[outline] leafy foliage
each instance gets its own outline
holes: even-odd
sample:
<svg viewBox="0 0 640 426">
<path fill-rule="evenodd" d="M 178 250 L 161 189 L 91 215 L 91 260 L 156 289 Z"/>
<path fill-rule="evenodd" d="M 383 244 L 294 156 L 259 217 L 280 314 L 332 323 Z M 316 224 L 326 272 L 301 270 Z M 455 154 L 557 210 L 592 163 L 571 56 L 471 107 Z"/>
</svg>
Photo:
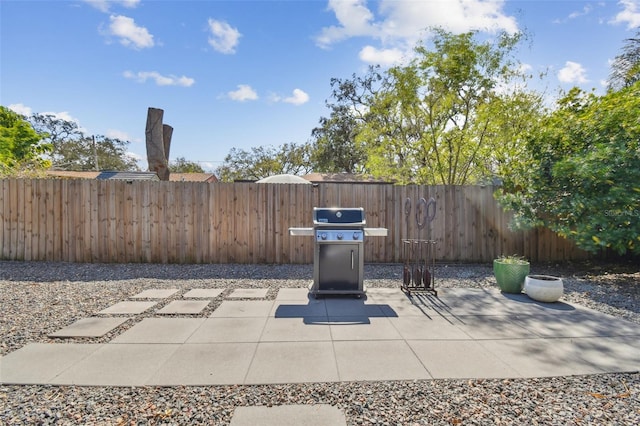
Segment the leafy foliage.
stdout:
<svg viewBox="0 0 640 426">
<path fill-rule="evenodd" d="M 502 173 L 519 154 L 523 145 L 521 135 L 527 128 L 535 123 L 541 109 L 541 96 L 523 90 L 517 83 L 528 79 L 512 54 L 523 35 L 500 34 L 494 41 L 479 42 L 476 31 L 455 35 L 440 29 L 435 29 L 431 46 L 419 45 L 416 49 L 416 56 L 408 65 L 395 67 L 382 74 L 372 68 L 365 77 L 335 82 L 333 95 L 341 106 L 348 106 L 348 109 L 333 108 L 343 116 L 352 117 L 351 134 L 355 131 L 355 137 L 344 138 L 364 162 L 364 171 L 402 183 L 435 184 L 456 184 L 475 183 Z"/>
<path fill-rule="evenodd" d="M 225 157 L 224 164 L 216 170 L 216 174 L 221 181 L 229 182 L 237 180 L 258 180 L 276 174 L 292 174 L 296 175 L 310 173 L 309 145 L 299 145 L 291 143 L 283 145 L 277 148 L 261 146 L 255 147 L 248 151 L 232 148 L 229 154 Z"/>
<path fill-rule="evenodd" d="M 575 88 L 558 102 L 558 108 L 542 120 L 541 125 L 531 132 L 527 142 L 529 157 L 519 165 L 513 177 L 498 195 L 500 201 L 515 212 L 514 227 L 521 228 L 543 225 L 560 234 L 575 241 L 579 247 L 594 252 L 604 249 L 610 249 L 620 254 L 640 254 L 640 123 L 638 119 L 640 108 L 640 81 L 631 86 L 599 97 Z"/>
<path fill-rule="evenodd" d="M 43 137 L 37 133 L 25 118 L 6 107 L 0 105 L 0 176 L 9 175 L 31 174 L 48 167 L 49 163 L 42 157 L 51 150 L 51 146 L 43 141 Z"/>
<path fill-rule="evenodd" d="M 612 64 L 612 70 L 609 77 L 608 84 L 609 88 L 613 90 L 618 90 L 625 87 L 629 87 L 640 80 L 640 28 L 636 33 L 636 37 L 627 39 L 620 55 L 616 56 Z"/>
<path fill-rule="evenodd" d="M 196 162 L 189 161 L 182 157 L 178 157 L 177 159 L 169 164 L 169 168 L 170 172 L 175 173 L 203 173 L 206 171 Z"/>
<path fill-rule="evenodd" d="M 96 170 L 137 171 L 139 170 L 136 160 L 127 154 L 128 141 L 123 141 L 119 139 L 106 137 L 101 135 L 93 136 L 86 136 L 75 122 L 65 120 L 50 114 L 34 114 L 31 118 L 32 125 L 52 147 L 51 156 L 52 167 L 61 170 L 81 171 Z"/>
</svg>

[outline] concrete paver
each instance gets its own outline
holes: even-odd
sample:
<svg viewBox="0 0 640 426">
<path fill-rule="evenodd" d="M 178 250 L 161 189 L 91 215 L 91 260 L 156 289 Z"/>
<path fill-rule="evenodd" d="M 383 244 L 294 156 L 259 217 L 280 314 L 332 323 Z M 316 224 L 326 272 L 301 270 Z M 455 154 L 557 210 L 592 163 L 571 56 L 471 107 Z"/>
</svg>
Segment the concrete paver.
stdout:
<svg viewBox="0 0 640 426">
<path fill-rule="evenodd" d="M 223 301 L 219 307 L 209 316 L 212 317 L 230 317 L 234 318 L 247 317 L 267 317 L 271 311 L 274 301 L 270 300 L 264 301 L 240 301 L 232 300 L 230 301 Z"/>
<path fill-rule="evenodd" d="M 224 291 L 224 289 L 192 289 L 183 295 L 184 298 L 208 298 L 212 299 L 217 297 L 221 295 Z"/>
<path fill-rule="evenodd" d="M 162 308 L 157 311 L 158 314 L 197 314 L 204 310 L 209 303 L 209 301 L 189 300 L 176 300 L 171 302 Z"/>
<path fill-rule="evenodd" d="M 156 344 L 160 343 L 177 344 L 182 344 L 199 328 L 206 319 L 204 318 L 144 318 L 143 320 L 112 340 L 113 343 L 139 343 Z"/>
<path fill-rule="evenodd" d="M 341 381 L 376 380 L 397 380 L 430 379 L 431 376 L 409 346 L 404 340 L 382 341 L 335 341 L 334 346 L 336 362 L 338 366 L 339 376 Z"/>
<path fill-rule="evenodd" d="M 89 318 L 83 318 L 64 328 L 48 335 L 49 337 L 56 338 L 85 337 L 101 337 L 131 319 L 127 317 L 111 317 L 107 318 L 97 317 L 91 317 Z"/>
<path fill-rule="evenodd" d="M 334 354 L 334 349 L 331 341 L 311 342 L 288 342 L 267 342 L 259 343 L 251 365 L 244 380 L 246 384 L 292 383 L 311 382 L 333 382 L 339 380 Z"/>
<path fill-rule="evenodd" d="M 128 315 L 139 314 L 145 311 L 158 304 L 158 302 L 150 301 L 123 301 L 115 304 L 109 307 L 98 312 L 100 314 L 126 314 Z"/>
<path fill-rule="evenodd" d="M 102 346 L 98 344 L 56 344 L 32 343 L 18 350 L 8 354 L 0 358 L 0 383 L 15 384 L 44 384 L 48 383 L 61 373 L 84 359 Z"/>
<path fill-rule="evenodd" d="M 332 317 L 330 324 L 331 337 L 335 341 L 354 340 L 352 341 L 367 340 L 403 340 L 402 336 L 390 321 L 390 319 L 385 317 L 361 317 L 348 316 L 344 317 Z"/>
<path fill-rule="evenodd" d="M 268 318 L 260 339 L 263 342 L 289 342 L 312 341 L 331 341 L 332 337 L 328 321 L 326 317 L 283 318 L 277 317 Z"/>
<path fill-rule="evenodd" d="M 175 352 L 171 355 L 146 383 L 160 386 L 187 385 L 199 386 L 210 385 L 240 384 L 245 382 L 246 375 L 256 350 L 257 343 L 239 343 L 189 344 L 179 345 Z"/>
<path fill-rule="evenodd" d="M 238 342 L 258 342 L 265 326 L 267 319 L 266 317 L 257 317 L 223 318 L 207 318 L 197 330 L 187 339 L 186 343 L 194 344 L 207 343 Z"/>
<path fill-rule="evenodd" d="M 268 407 L 264 406 L 258 406 L 236 407 L 230 423 L 231 426 L 253 426 L 257 425 L 266 426 L 337 426 L 346 425 L 346 417 L 343 411 L 333 406 L 326 404 L 318 404 L 316 405 L 284 405 Z"/>
<path fill-rule="evenodd" d="M 147 289 L 131 297 L 133 299 L 162 299 L 170 297 L 175 294 L 180 290 L 178 289 Z"/>
<path fill-rule="evenodd" d="M 425 366 L 433 378 L 439 379 L 450 378 L 513 378 L 522 376 L 519 372 L 510 367 L 509 363 L 503 361 L 493 353 L 484 348 L 478 341 L 470 340 L 412 340 L 407 342 L 414 352 Z"/>
<path fill-rule="evenodd" d="M 0 358 L 0 383 L 22 383 L 138 386 L 292 383 L 358 380 L 394 380 L 401 379 L 538 377 L 609 372 L 637 371 L 640 367 L 640 325 L 577 305 L 562 302 L 547 304 L 532 301 L 524 295 L 506 295 L 490 289 L 439 289 L 440 299 L 428 294 L 406 295 L 398 289 L 375 289 L 363 297 L 309 297 L 307 289 L 281 289 L 275 300 L 224 300 L 209 317 L 146 317 L 106 344 L 30 344 Z M 131 312 L 145 312 L 158 301 L 126 301 L 101 311 L 108 313 L 129 313 L 128 318 L 98 318 L 101 327 L 135 318 Z M 61 335 L 78 333 L 91 328 L 90 318 L 60 330 Z M 207 304 L 210 300 L 192 301 Z"/>
<path fill-rule="evenodd" d="M 181 347 L 177 344 L 105 344 L 49 381 L 52 384 L 68 384 L 84 386 L 100 385 L 105 386 L 141 386 L 147 384 L 154 373 L 158 371 L 174 352 Z"/>
<path fill-rule="evenodd" d="M 265 298 L 268 292 L 268 288 L 247 288 L 245 289 L 236 289 L 227 297 L 232 298 L 257 298 L 255 299 Z"/>
</svg>

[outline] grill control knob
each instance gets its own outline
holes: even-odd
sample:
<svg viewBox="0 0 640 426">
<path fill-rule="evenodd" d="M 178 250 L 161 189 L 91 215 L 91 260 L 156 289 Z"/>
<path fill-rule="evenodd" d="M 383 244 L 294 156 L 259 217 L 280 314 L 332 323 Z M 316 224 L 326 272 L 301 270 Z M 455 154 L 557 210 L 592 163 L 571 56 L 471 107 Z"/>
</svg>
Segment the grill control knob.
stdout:
<svg viewBox="0 0 640 426">
<path fill-rule="evenodd" d="M 355 232 L 353 234 L 353 238 L 354 240 L 358 240 L 359 238 L 359 233 Z"/>
<path fill-rule="evenodd" d="M 340 240 L 344 239 L 343 238 L 343 234 L 342 233 L 338 233 L 337 235 L 337 239 Z"/>
<path fill-rule="evenodd" d="M 327 233 L 323 233 L 322 232 L 321 237 L 322 240 L 326 240 L 327 238 Z"/>
</svg>

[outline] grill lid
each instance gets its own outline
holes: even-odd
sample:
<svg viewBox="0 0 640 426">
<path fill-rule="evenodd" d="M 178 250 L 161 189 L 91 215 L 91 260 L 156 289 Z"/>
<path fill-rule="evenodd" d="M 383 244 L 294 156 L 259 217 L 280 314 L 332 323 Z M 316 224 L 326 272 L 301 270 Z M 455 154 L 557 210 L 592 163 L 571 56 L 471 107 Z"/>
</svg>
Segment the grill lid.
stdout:
<svg viewBox="0 0 640 426">
<path fill-rule="evenodd" d="M 313 212 L 313 222 L 315 227 L 334 226 L 353 226 L 364 227 L 366 224 L 365 216 L 363 208 L 338 208 L 340 207 L 326 208 L 314 207 Z"/>
</svg>

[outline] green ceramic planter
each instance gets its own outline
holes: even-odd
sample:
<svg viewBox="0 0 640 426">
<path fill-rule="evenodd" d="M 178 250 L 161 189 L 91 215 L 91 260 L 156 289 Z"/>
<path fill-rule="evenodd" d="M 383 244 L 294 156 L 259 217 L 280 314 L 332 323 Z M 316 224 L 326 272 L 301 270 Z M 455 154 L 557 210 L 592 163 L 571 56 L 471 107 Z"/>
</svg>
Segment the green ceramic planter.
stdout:
<svg viewBox="0 0 640 426">
<path fill-rule="evenodd" d="M 495 259 L 493 265 L 493 270 L 498 285 L 501 291 L 507 293 L 520 293 L 522 292 L 526 276 L 530 273 L 530 264 L 527 262 L 520 262 L 516 263 L 512 262 L 504 262 L 499 259 Z"/>
</svg>

